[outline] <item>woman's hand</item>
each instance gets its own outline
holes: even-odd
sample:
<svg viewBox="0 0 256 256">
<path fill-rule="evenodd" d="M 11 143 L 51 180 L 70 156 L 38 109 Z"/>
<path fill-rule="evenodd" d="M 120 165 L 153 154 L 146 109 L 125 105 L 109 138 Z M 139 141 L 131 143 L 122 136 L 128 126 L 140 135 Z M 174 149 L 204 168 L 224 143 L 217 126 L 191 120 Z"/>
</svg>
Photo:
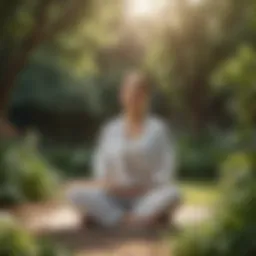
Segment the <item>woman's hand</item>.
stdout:
<svg viewBox="0 0 256 256">
<path fill-rule="evenodd" d="M 135 197 L 140 196 L 146 193 L 149 190 L 145 187 L 141 186 L 126 186 L 114 184 L 108 183 L 105 186 L 106 191 L 109 193 L 119 197 L 131 198 Z"/>
<path fill-rule="evenodd" d="M 141 185 L 132 185 L 130 186 L 117 184 L 117 183 L 105 180 L 106 181 L 97 181 L 95 184 L 95 185 L 100 187 L 108 193 L 119 197 L 130 198 L 131 198 L 143 195 L 144 194 L 149 190 L 148 187 Z"/>
</svg>

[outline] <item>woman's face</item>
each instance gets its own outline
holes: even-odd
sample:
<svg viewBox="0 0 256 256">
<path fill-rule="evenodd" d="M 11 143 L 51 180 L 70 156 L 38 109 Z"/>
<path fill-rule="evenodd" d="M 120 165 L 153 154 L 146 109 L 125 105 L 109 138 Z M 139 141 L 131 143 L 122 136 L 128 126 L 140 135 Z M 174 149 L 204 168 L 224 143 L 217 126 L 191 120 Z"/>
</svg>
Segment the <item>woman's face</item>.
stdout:
<svg viewBox="0 0 256 256">
<path fill-rule="evenodd" d="M 143 87 L 142 85 L 142 81 L 139 79 L 135 77 L 130 77 L 125 80 L 121 89 L 121 101 L 124 111 L 136 116 L 145 114 L 147 110 L 149 98 L 148 92 L 144 85 Z"/>
</svg>

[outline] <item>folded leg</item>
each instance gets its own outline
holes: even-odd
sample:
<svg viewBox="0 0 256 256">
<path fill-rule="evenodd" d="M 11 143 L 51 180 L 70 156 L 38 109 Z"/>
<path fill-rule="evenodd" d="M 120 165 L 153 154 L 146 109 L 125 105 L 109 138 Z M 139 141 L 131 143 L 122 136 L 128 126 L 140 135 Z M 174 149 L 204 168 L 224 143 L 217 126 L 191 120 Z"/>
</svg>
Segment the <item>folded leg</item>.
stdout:
<svg viewBox="0 0 256 256">
<path fill-rule="evenodd" d="M 108 195 L 104 189 L 96 188 L 91 188 L 75 188 L 70 191 L 67 196 L 69 200 L 74 205 L 83 213 L 87 213 L 91 217 L 100 224 L 107 227 L 115 226 L 117 224 L 121 221 L 125 213 L 121 206 L 114 200 Z"/>
<path fill-rule="evenodd" d="M 177 188 L 175 187 L 162 187 L 160 188 L 156 188 L 149 192 L 145 195 L 136 200 L 133 207 L 132 214 L 138 218 L 138 219 L 145 220 L 156 221 L 160 218 L 167 215 L 172 209 L 177 206 L 177 202 L 181 201 L 180 200 L 180 195 Z"/>
</svg>

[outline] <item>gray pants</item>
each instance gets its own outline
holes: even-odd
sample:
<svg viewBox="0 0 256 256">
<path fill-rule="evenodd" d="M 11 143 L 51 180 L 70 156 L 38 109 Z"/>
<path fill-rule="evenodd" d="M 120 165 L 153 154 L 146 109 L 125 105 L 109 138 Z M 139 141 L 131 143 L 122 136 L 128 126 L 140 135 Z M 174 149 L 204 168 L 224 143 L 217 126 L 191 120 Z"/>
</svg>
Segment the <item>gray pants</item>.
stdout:
<svg viewBox="0 0 256 256">
<path fill-rule="evenodd" d="M 167 210 L 172 204 L 174 202 L 179 199 L 179 194 L 177 188 L 171 186 L 162 187 L 153 189 L 145 195 L 135 198 L 131 200 L 124 199 L 109 195 L 102 189 L 89 187 L 79 188 L 75 188 L 71 190 L 68 194 L 68 198 L 71 202 L 74 205 L 81 211 L 87 214 L 92 217 L 101 224 L 107 227 L 116 225 L 128 211 L 134 215 L 140 217 L 145 218 L 157 215 L 162 213 Z"/>
</svg>

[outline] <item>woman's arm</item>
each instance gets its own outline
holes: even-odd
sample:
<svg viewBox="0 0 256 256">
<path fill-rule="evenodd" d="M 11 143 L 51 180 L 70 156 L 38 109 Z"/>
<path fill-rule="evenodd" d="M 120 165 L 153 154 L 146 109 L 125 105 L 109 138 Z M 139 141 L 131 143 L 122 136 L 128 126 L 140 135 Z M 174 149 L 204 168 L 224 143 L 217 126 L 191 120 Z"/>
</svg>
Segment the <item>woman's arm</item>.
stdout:
<svg viewBox="0 0 256 256">
<path fill-rule="evenodd" d="M 93 174 L 94 178 L 98 181 L 102 181 L 106 179 L 108 176 L 108 166 L 106 154 L 106 146 L 107 130 L 105 127 L 100 133 L 100 134 L 96 148 L 93 158 Z"/>
<path fill-rule="evenodd" d="M 163 124 L 161 128 L 158 132 L 159 148 L 158 152 L 159 156 L 158 166 L 153 175 L 153 184 L 157 186 L 159 186 L 168 185 L 169 183 L 174 181 L 175 177 L 174 177 L 176 166 L 176 148 L 174 140 L 171 135 L 166 126 Z"/>
<path fill-rule="evenodd" d="M 96 185 L 101 187 L 103 188 L 110 193 L 112 193 L 118 195 L 128 194 L 130 190 L 125 183 L 125 179 L 117 182 L 117 180 L 115 176 L 113 180 L 112 174 L 113 176 L 113 170 L 111 170 L 109 164 L 107 154 L 108 151 L 111 150 L 111 131 L 108 125 L 101 131 L 98 141 L 94 155 L 93 160 L 93 166 L 94 178 L 96 181 Z M 123 166 L 121 165 L 118 167 L 120 168 Z M 119 170 L 120 172 L 123 170 Z"/>
</svg>

